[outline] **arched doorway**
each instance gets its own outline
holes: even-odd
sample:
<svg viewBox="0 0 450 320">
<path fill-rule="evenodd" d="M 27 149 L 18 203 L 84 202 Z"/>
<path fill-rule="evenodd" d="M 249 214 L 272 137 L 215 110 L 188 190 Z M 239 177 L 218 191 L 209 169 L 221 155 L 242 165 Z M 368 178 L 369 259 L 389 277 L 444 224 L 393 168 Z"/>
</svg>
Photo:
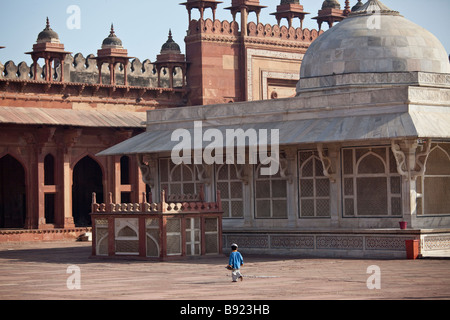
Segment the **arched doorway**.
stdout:
<svg viewBox="0 0 450 320">
<path fill-rule="evenodd" d="M 26 194 L 25 171 L 22 165 L 13 157 L 9 155 L 0 158 L 0 228 L 23 228 L 24 226 L 26 214 Z"/>
<path fill-rule="evenodd" d="M 73 172 L 72 205 L 72 209 L 75 226 L 80 227 L 91 226 L 91 220 L 90 216 L 92 199 L 92 193 L 96 191 L 97 202 L 102 203 L 103 201 L 103 182 L 102 184 L 103 177 L 102 170 L 98 163 L 90 157 L 86 156 L 75 165 Z"/>
</svg>

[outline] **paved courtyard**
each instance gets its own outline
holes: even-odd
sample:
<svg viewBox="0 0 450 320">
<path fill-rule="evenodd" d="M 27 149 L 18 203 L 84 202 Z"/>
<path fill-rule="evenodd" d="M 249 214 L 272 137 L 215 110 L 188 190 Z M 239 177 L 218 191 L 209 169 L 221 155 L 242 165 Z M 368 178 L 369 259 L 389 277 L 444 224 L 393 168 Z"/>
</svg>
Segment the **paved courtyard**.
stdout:
<svg viewBox="0 0 450 320">
<path fill-rule="evenodd" d="M 245 277 L 243 282 L 232 283 L 229 271 L 224 268 L 228 260 L 226 256 L 166 262 L 157 262 L 90 258 L 91 242 L 64 242 L 14 243 L 0 244 L 0 300 L 77 299 L 113 299 L 216 300 L 242 300 L 344 299 L 450 299 L 450 259 L 389 260 L 333 259 L 304 258 L 283 256 L 268 256 L 244 255 L 245 264 L 242 272 Z"/>
</svg>

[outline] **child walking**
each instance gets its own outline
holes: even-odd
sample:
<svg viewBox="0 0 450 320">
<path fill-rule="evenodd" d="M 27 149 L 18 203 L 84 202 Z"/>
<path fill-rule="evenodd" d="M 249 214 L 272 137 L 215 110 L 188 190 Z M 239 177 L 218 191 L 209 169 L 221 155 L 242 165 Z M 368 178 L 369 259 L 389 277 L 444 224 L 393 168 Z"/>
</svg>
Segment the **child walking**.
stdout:
<svg viewBox="0 0 450 320">
<path fill-rule="evenodd" d="M 227 267 L 227 268 L 232 271 L 232 282 L 237 282 L 238 278 L 239 279 L 243 282 L 243 277 L 241 273 L 240 272 L 240 267 L 244 264 L 243 259 L 241 253 L 237 251 L 238 245 L 234 243 L 230 246 L 232 251 L 229 258 L 229 263 Z"/>
</svg>

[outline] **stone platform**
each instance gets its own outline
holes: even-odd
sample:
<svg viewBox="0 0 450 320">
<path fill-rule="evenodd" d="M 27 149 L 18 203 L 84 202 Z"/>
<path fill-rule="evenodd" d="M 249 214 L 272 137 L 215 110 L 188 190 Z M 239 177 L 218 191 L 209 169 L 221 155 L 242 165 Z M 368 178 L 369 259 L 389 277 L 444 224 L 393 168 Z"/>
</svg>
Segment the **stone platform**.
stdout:
<svg viewBox="0 0 450 320">
<path fill-rule="evenodd" d="M 0 243 L 15 242 L 45 241 L 60 241 L 67 240 L 72 241 L 82 235 L 93 230 L 91 227 L 79 227 L 77 228 L 60 228 L 38 229 L 0 229 Z"/>
<path fill-rule="evenodd" d="M 225 300 L 229 303 L 238 303 L 242 300 L 319 300 L 328 299 L 335 300 L 410 299 L 450 300 L 450 259 L 432 258 L 411 260 L 401 259 L 364 259 L 306 258 L 299 256 L 244 255 L 243 282 L 232 283 L 229 271 L 225 269 L 228 259 L 226 255 L 210 258 L 202 258 L 163 262 L 91 258 L 91 242 L 56 242 L 0 243 L 0 300 L 36 300 L 49 299 L 64 300 L 68 299 L 99 300 Z M 371 266 L 377 266 L 379 270 L 380 289 L 369 289 L 367 285 L 374 273 L 369 271 Z M 69 289 L 67 285 L 73 283 L 70 278 L 74 266 L 79 268 L 80 276 L 80 289 Z M 201 305 L 202 301 L 197 301 L 197 305 Z M 179 310 L 168 310 L 175 313 Z"/>
<path fill-rule="evenodd" d="M 436 229 L 397 229 L 391 228 L 381 229 L 320 229 L 300 230 L 296 229 L 270 230 L 229 230 L 223 229 L 223 241 L 224 249 L 228 249 L 232 243 L 236 243 L 250 254 L 274 254 L 297 255 L 312 257 L 337 258 L 367 258 L 400 259 L 406 258 L 406 240 L 419 240 L 419 256 L 424 257 L 431 256 L 435 257 L 450 252 L 450 229 L 446 228 Z"/>
</svg>

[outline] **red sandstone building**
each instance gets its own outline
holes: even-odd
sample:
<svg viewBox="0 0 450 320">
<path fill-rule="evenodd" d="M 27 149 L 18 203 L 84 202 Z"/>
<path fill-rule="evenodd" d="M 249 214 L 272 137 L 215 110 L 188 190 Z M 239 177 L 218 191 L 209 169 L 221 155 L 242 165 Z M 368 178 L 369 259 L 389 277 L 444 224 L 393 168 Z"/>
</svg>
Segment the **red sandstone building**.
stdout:
<svg viewBox="0 0 450 320">
<path fill-rule="evenodd" d="M 139 202 L 141 193 L 151 191 L 151 185 L 144 183 L 136 159 L 128 156 L 96 157 L 98 152 L 145 131 L 146 110 L 186 106 L 281 98 L 295 95 L 295 88 L 298 81 L 300 64 L 307 49 L 322 31 L 301 28 L 306 14 L 298 0 L 282 0 L 273 13 L 278 23 L 273 25 L 259 21 L 259 12 L 270 9 L 260 5 L 259 0 L 233 0 L 228 8 L 233 16 L 230 20 L 203 19 L 205 10 L 211 10 L 214 16 L 220 1 L 208 0 L 188 0 L 185 4 L 189 17 L 185 56 L 178 46 L 170 34 L 155 62 L 130 57 L 111 25 L 111 32 L 103 41 L 96 55 L 73 54 L 67 51 L 48 20 L 45 29 L 39 34 L 30 54 L 34 64 L 7 62 L 0 68 L 0 241 L 54 239 L 77 236 L 90 226 L 91 196 L 94 191 L 100 204 L 109 193 L 116 203 Z M 348 0 L 343 11 L 336 0 L 326 0 L 317 18 L 320 26 L 324 21 L 330 25 L 345 18 L 350 10 Z M 191 10 L 200 10 L 199 20 L 191 19 Z M 287 26 L 282 24 L 283 19 L 287 20 Z"/>
</svg>

